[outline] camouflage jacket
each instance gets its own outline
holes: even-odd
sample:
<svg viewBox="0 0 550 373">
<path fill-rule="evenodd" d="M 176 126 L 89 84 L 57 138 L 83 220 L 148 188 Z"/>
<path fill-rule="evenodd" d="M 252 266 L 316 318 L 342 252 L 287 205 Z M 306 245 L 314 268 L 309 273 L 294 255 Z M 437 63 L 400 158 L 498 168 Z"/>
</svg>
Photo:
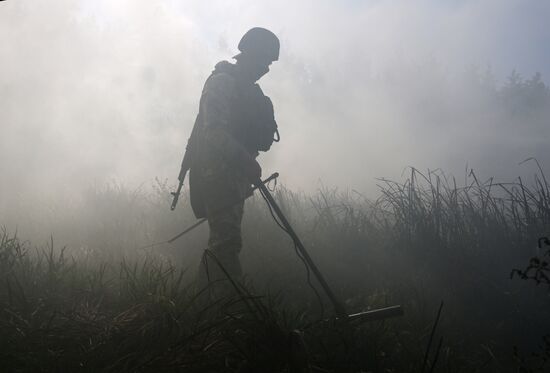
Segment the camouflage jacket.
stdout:
<svg viewBox="0 0 550 373">
<path fill-rule="evenodd" d="M 264 95 L 258 84 L 247 83 L 239 77 L 235 66 L 223 60 L 216 65 L 215 69 L 206 81 L 201 97 L 199 111 L 195 124 L 193 137 L 190 141 L 192 157 L 190 176 L 191 200 L 196 217 L 205 216 L 204 206 L 208 204 L 217 204 L 230 203 L 245 196 L 250 185 L 244 175 L 242 160 L 248 156 L 256 157 L 259 151 L 269 150 L 277 126 L 274 118 L 271 100 Z"/>
</svg>

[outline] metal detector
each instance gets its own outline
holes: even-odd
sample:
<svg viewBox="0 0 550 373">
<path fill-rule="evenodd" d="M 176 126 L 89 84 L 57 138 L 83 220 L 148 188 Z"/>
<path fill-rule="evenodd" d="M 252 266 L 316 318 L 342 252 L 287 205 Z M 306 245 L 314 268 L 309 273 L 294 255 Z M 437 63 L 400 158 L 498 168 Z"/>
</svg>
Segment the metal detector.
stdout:
<svg viewBox="0 0 550 373">
<path fill-rule="evenodd" d="M 291 237 L 304 260 L 306 264 L 313 273 L 334 307 L 337 319 L 349 321 L 365 322 L 403 315 L 403 308 L 399 305 L 352 314 L 348 314 L 343 303 L 338 299 L 331 289 L 323 276 L 315 264 L 301 241 L 277 204 L 269 190 L 264 183 L 259 180 L 255 185 L 260 191 L 273 211 L 274 211 L 284 228 Z"/>
</svg>

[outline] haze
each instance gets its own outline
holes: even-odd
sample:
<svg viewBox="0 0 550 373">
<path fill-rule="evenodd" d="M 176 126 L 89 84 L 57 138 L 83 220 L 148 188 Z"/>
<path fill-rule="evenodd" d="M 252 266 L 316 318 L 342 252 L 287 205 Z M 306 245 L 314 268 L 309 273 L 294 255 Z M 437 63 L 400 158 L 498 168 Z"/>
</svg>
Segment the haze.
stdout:
<svg viewBox="0 0 550 373">
<path fill-rule="evenodd" d="M 268 27 L 281 38 L 281 60 L 272 65 L 272 71 L 259 82 L 273 101 L 283 141 L 259 159 L 266 173 L 279 170 L 282 182 L 294 189 L 313 191 L 321 184 L 376 195 L 376 177 L 399 178 L 408 165 L 422 170 L 439 168 L 462 179 L 467 165 L 486 177 L 508 180 L 532 169 L 519 163 L 529 157 L 536 157 L 545 168 L 550 164 L 548 145 L 549 100 L 525 114 L 515 115 L 483 89 L 501 91 L 514 69 L 526 81 L 540 71 L 545 82 L 550 75 L 550 29 L 547 24 L 550 8 L 548 1 L 302 1 L 145 1 L 141 0 L 55 1 L 10 0 L 0 3 L 0 210 L 11 211 L 22 208 L 21 202 L 44 204 L 54 196 L 77 196 L 80 189 L 115 181 L 134 187 L 152 182 L 156 178 L 175 183 L 183 150 L 192 127 L 202 86 L 215 63 L 236 54 L 239 37 L 252 26 Z"/>
</svg>

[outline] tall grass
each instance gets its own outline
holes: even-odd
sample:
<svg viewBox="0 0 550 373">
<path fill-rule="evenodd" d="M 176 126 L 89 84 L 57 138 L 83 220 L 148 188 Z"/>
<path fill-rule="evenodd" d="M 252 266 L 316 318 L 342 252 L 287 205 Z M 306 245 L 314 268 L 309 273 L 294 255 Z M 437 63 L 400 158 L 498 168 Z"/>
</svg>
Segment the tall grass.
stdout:
<svg viewBox="0 0 550 373">
<path fill-rule="evenodd" d="M 151 243 L 168 239 L 194 221 L 184 195 L 176 213 L 168 212 L 169 200 L 168 185 L 158 182 L 152 190 L 129 191 L 119 186 L 91 189 L 78 205 L 59 210 L 49 226 L 55 235 L 43 248 L 35 248 L 4 230 L 0 242 L 0 360 L 13 371 L 102 371 L 283 372 L 291 369 L 300 339 L 294 330 L 301 330 L 308 349 L 308 356 L 313 372 L 416 372 L 421 368 L 436 308 L 442 299 L 446 304 L 437 333 L 445 338 L 435 371 L 458 372 L 514 371 L 513 345 L 528 352 L 550 328 L 547 316 L 547 297 L 542 289 L 508 278 L 511 270 L 526 263 L 535 253 L 537 238 L 548 233 L 550 218 L 550 192 L 542 170 L 528 186 L 522 178 L 510 183 L 497 183 L 491 179 L 482 181 L 471 171 L 466 185 L 459 186 L 440 171 L 421 172 L 412 168 L 406 181 L 379 180 L 380 197 L 371 201 L 358 193 L 324 189 L 313 195 L 298 194 L 279 186 L 274 195 L 339 297 L 345 301 L 349 313 L 399 303 L 405 306 L 404 318 L 367 324 L 353 330 L 324 320 L 331 315 L 330 304 L 323 299 L 321 304 L 310 289 L 302 263 L 295 257 L 290 239 L 277 228 L 260 198 L 248 200 L 244 226 L 245 246 L 242 253 L 247 285 L 222 298 L 205 301 L 205 293 L 194 287 L 193 277 L 205 240 L 205 226 L 173 244 L 141 249 Z M 67 244 L 67 248 L 56 246 L 57 241 Z"/>
</svg>

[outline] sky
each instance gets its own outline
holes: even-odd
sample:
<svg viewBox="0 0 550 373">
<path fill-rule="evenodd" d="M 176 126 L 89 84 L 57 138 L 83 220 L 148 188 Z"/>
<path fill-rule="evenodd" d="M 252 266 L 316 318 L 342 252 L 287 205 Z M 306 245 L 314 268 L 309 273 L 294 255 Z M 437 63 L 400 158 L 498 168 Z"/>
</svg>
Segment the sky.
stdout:
<svg viewBox="0 0 550 373">
<path fill-rule="evenodd" d="M 493 176 L 509 181 L 531 166 L 518 164 L 528 157 L 536 157 L 548 168 L 548 110 L 524 123 L 504 116 L 493 103 L 481 101 L 464 82 L 464 72 L 491 70 L 498 87 L 503 85 L 513 69 L 527 79 L 540 71 L 545 82 L 550 82 L 550 2 L 541 0 L 419 1 L 279 1 L 73 0 L 8 0 L 0 3 L 0 208 L 16 208 L 19 200 L 31 198 L 41 204 L 54 196 L 75 194 L 84 187 L 115 181 L 132 186 L 149 185 L 157 178 L 175 185 L 183 151 L 197 112 L 201 88 L 216 62 L 235 56 L 240 37 L 251 27 L 262 26 L 274 31 L 281 40 L 281 58 L 259 83 L 273 101 L 282 141 L 259 158 L 265 173 L 280 172 L 282 182 L 294 189 L 313 191 L 322 186 L 352 189 L 376 196 L 378 177 L 400 179 L 409 165 L 422 170 L 439 169 L 463 179 L 467 166 L 477 170 L 486 178 Z"/>
</svg>

